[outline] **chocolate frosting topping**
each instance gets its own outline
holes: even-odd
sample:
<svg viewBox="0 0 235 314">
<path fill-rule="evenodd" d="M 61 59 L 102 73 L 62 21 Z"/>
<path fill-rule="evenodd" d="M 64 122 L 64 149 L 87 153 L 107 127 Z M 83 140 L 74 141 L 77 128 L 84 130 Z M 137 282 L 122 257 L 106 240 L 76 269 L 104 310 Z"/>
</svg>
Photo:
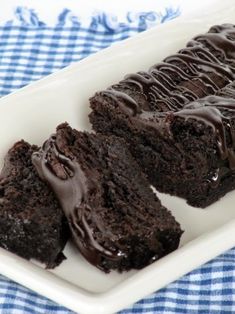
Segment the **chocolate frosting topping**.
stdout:
<svg viewBox="0 0 235 314">
<path fill-rule="evenodd" d="M 194 41 L 202 42 L 205 41 L 215 49 L 220 51 L 223 55 L 226 60 L 234 60 L 235 58 L 235 38 L 234 33 L 235 29 L 234 25 L 230 24 L 222 24 L 224 25 L 213 26 L 209 32 L 205 35 L 199 35 L 194 38 Z"/>
<path fill-rule="evenodd" d="M 59 151 L 56 142 L 56 135 L 53 135 L 49 140 L 44 143 L 43 147 L 32 155 L 32 161 L 40 177 L 50 185 L 57 197 L 68 220 L 74 240 L 81 252 L 91 263 L 98 267 L 101 267 L 100 259 L 105 256 L 112 260 L 123 258 L 124 254 L 120 251 L 112 251 L 105 248 L 94 238 L 92 229 L 89 225 L 87 220 L 91 214 L 92 210 L 89 205 L 87 197 L 90 189 L 92 189 L 92 183 L 80 166 L 78 162 L 74 159 L 69 158 Z M 95 173 L 92 174 L 94 177 Z"/>
<path fill-rule="evenodd" d="M 129 86 L 134 86 L 134 88 L 145 96 L 146 100 L 153 104 L 158 104 L 158 109 L 160 112 L 163 105 L 163 111 L 177 111 L 190 102 L 198 99 L 198 94 L 193 91 L 194 89 L 200 92 L 200 98 L 211 94 L 215 94 L 221 87 L 216 81 L 225 80 L 227 84 L 235 79 L 235 63 L 231 64 L 231 60 L 235 58 L 235 27 L 231 24 L 225 24 L 220 26 L 215 26 L 207 33 L 203 35 L 199 35 L 189 42 L 186 48 L 181 50 L 176 54 L 168 57 L 162 62 L 155 65 L 147 72 L 140 72 L 126 76 L 125 79 L 118 84 L 120 87 Z M 120 106 L 124 109 L 129 109 L 129 114 L 136 115 L 143 109 L 137 101 L 127 94 L 126 90 L 121 88 L 116 89 L 117 85 L 101 93 L 105 93 L 116 100 L 121 99 Z M 188 80 L 191 84 L 185 84 Z"/>
</svg>

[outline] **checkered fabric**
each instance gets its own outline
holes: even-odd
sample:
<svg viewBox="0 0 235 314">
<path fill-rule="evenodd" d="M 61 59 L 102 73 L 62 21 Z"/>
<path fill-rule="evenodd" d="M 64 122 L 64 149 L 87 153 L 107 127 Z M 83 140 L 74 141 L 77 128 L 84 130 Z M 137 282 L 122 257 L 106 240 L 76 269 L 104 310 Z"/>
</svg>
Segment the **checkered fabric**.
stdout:
<svg viewBox="0 0 235 314">
<path fill-rule="evenodd" d="M 67 9 L 64 9 L 58 17 L 58 21 L 56 25 L 52 27 L 48 27 L 37 15 L 34 11 L 23 7 L 17 7 L 15 11 L 16 19 L 6 22 L 4 25 L 0 25 L 0 96 L 5 95 L 32 82 L 87 56 L 109 46 L 113 43 L 127 38 L 147 29 L 148 27 L 161 23 L 178 16 L 180 12 L 178 8 L 166 8 L 164 12 L 143 12 L 136 14 L 127 13 L 125 22 L 118 23 L 113 16 L 108 16 L 103 13 L 98 13 L 92 16 L 89 22 L 85 25 Z"/>
<path fill-rule="evenodd" d="M 19 7 L 15 10 L 15 19 L 0 25 L 0 96 L 5 95 L 27 84 L 66 66 L 110 45 L 114 42 L 122 40 L 148 28 L 149 26 L 164 22 L 179 15 L 179 9 L 168 8 L 163 12 L 144 12 L 133 16 L 129 11 L 126 18 L 126 23 L 119 23 L 105 14 L 93 15 L 88 26 L 84 26 L 67 8 L 59 15 L 57 24 L 53 27 L 45 25 L 33 10 Z M 124 314 L 130 313 L 175 313 L 202 314 L 235 313 L 235 250 L 233 249 L 178 280 L 160 291 L 140 301 L 131 307 L 120 312 Z M 5 278 L 0 276 L 0 313 L 7 314 L 38 313 L 55 314 L 68 314 L 72 312 L 33 292 Z"/>
</svg>

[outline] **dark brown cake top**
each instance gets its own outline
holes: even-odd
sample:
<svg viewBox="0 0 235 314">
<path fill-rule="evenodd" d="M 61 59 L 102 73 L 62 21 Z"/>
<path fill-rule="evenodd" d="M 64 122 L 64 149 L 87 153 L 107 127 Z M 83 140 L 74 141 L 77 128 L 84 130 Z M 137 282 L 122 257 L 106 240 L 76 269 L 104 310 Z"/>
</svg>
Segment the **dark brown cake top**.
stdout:
<svg viewBox="0 0 235 314">
<path fill-rule="evenodd" d="M 222 87 L 235 79 L 235 26 L 231 24 L 222 24 L 224 25 L 214 26 L 205 34 L 196 36 L 188 43 L 186 48 L 182 49 L 178 53 L 168 57 L 161 62 L 155 65 L 147 72 L 139 72 L 135 74 L 127 75 L 124 80 L 117 84 L 112 86 L 105 91 L 100 94 L 113 98 L 117 101 L 120 100 L 120 106 L 129 114 L 134 115 L 142 110 L 152 110 L 157 106 L 157 111 L 176 111 L 182 108 L 185 104 L 210 94 L 214 94 Z M 225 80 L 226 84 L 221 85 Z"/>
<path fill-rule="evenodd" d="M 210 28 L 209 32 L 208 33 L 204 35 L 200 35 L 196 36 L 193 40 L 189 42 L 188 47 L 195 47 L 199 46 L 204 42 L 208 43 L 211 46 L 218 52 L 217 55 L 220 61 L 224 60 L 229 61 L 233 64 L 234 64 L 235 56 L 235 35 L 234 30 L 235 32 L 235 26 L 232 24 L 223 24 L 221 25 L 216 25 Z M 219 53 L 221 54 L 219 56 L 218 53 Z"/>
</svg>

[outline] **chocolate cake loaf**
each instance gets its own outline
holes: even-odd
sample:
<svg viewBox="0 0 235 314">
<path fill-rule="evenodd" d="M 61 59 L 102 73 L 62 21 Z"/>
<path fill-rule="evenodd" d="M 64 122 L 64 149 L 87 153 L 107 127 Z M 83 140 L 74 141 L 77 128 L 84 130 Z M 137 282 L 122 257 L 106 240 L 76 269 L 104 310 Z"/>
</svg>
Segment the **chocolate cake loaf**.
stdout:
<svg viewBox="0 0 235 314">
<path fill-rule="evenodd" d="M 33 154 L 33 162 L 41 178 L 49 183 L 57 196 L 67 217 L 74 241 L 80 251 L 89 262 L 107 273 L 112 269 L 122 271 L 134 268 L 139 269 L 149 264 L 174 250 L 178 247 L 182 232 L 179 225 L 169 211 L 163 207 L 149 186 L 148 182 L 130 153 L 124 140 L 113 136 L 108 137 L 100 135 L 79 132 L 73 129 L 66 124 L 62 124 L 57 128 L 57 132 L 45 143 L 40 151 Z"/>
<path fill-rule="evenodd" d="M 27 259 L 35 259 L 45 264 L 48 268 L 52 268 L 56 266 L 65 258 L 62 252 L 69 235 L 69 230 L 67 222 L 58 202 L 48 186 L 39 177 L 31 161 L 31 154 L 39 149 L 23 141 L 19 141 L 9 151 L 5 159 L 4 166 L 0 175 L 0 246 Z"/>
<path fill-rule="evenodd" d="M 235 25 L 226 24 L 212 27 L 207 34 L 198 36 L 188 43 L 187 47 L 175 55 L 167 58 L 161 63 L 154 66 L 147 73 L 143 72 L 129 76 L 118 84 L 98 93 L 90 99 L 92 111 L 89 117 L 95 131 L 108 135 L 116 135 L 122 137 L 130 143 L 131 151 L 148 177 L 151 183 L 160 191 L 183 197 L 193 206 L 205 207 L 218 199 L 228 191 L 234 188 L 233 169 L 231 158 L 233 154 L 231 149 L 227 152 L 226 147 L 231 147 L 233 140 L 233 113 L 234 99 L 226 100 L 219 98 L 207 98 L 202 96 L 224 93 L 223 98 L 229 98 L 233 85 L 230 81 L 234 79 L 235 69 Z M 195 112 L 199 106 L 203 112 L 200 117 Z M 194 108 L 193 113 L 188 111 Z M 223 138 L 222 132 L 226 132 Z"/>
</svg>

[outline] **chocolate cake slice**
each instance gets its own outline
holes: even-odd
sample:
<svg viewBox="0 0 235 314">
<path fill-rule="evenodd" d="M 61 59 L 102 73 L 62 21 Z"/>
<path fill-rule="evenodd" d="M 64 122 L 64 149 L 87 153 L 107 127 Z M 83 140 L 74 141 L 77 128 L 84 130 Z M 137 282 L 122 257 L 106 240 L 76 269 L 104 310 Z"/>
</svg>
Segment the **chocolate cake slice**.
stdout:
<svg viewBox="0 0 235 314">
<path fill-rule="evenodd" d="M 48 268 L 52 268 L 58 265 L 65 257 L 62 252 L 69 235 L 69 228 L 65 217 L 57 200 L 47 184 L 40 179 L 31 161 L 31 157 L 32 153 L 38 150 L 38 147 L 30 145 L 22 140 L 14 145 L 9 151 L 5 159 L 5 163 L 0 175 L 0 246 L 27 259 L 35 259 L 45 264 Z"/>
<path fill-rule="evenodd" d="M 163 206 L 152 191 L 148 182 L 130 153 L 124 140 L 113 136 L 108 137 L 89 133 L 76 131 L 65 123 L 57 127 L 57 132 L 45 143 L 40 151 L 33 154 L 33 162 L 41 178 L 49 183 L 57 196 L 67 217 L 74 241 L 80 251 L 88 261 L 107 273 L 112 269 L 122 271 L 134 268 L 139 269 L 149 264 L 174 250 L 178 247 L 182 232 L 179 225 L 169 211 Z"/>
<path fill-rule="evenodd" d="M 220 95 L 224 87 L 225 98 L 229 97 L 228 92 L 232 87 L 231 79 L 234 79 L 235 67 L 235 26 L 230 24 L 212 27 L 207 34 L 198 36 L 188 43 L 187 47 L 175 55 L 165 59 L 163 63 L 157 64 L 147 72 L 143 72 L 129 76 L 118 84 L 96 94 L 90 100 L 92 111 L 89 117 L 94 130 L 102 134 L 120 136 L 130 143 L 131 152 L 147 175 L 151 183 L 160 191 L 183 197 L 193 206 L 206 207 L 233 188 L 232 170 L 229 165 L 226 177 L 230 176 L 229 183 L 223 183 L 222 172 L 217 170 L 228 166 L 228 158 L 221 153 L 217 136 L 218 126 L 228 133 L 225 140 L 229 148 L 232 140 L 230 132 L 223 117 L 225 107 L 221 112 L 220 99 L 208 99 L 202 96 L 214 94 Z M 187 105 L 191 108 L 195 106 L 205 107 L 203 111 L 209 112 L 206 119 L 187 117 L 180 111 L 186 109 Z M 218 115 L 219 122 L 211 122 L 209 117 L 215 110 Z M 226 114 L 233 120 L 231 105 L 230 109 L 226 109 Z M 233 122 L 229 123 L 232 128 Z M 215 175 L 219 172 L 219 176 Z"/>
</svg>

